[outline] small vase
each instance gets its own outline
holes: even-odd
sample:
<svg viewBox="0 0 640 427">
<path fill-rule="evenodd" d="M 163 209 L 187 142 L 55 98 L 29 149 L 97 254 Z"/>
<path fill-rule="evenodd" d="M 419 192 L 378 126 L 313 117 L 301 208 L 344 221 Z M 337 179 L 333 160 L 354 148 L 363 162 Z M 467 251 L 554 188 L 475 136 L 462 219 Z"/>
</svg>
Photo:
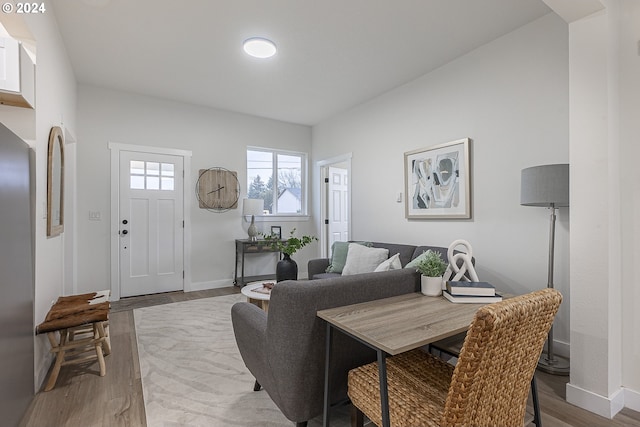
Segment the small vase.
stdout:
<svg viewBox="0 0 640 427">
<path fill-rule="evenodd" d="M 424 295 L 431 296 L 437 296 L 441 295 L 442 291 L 442 277 L 430 277 L 422 275 L 421 278 L 421 291 Z"/>
<path fill-rule="evenodd" d="M 276 281 L 279 282 L 285 280 L 297 280 L 298 271 L 298 267 L 296 262 L 289 257 L 291 256 L 285 253 L 282 260 L 277 263 L 276 272 Z"/>
</svg>

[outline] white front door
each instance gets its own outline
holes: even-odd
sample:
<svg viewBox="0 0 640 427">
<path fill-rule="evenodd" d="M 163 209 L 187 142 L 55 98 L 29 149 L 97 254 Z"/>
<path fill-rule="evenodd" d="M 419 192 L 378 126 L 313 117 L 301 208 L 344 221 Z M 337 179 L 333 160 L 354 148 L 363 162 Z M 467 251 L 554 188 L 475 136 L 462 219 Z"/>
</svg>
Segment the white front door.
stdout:
<svg viewBox="0 0 640 427">
<path fill-rule="evenodd" d="M 348 208 L 349 204 L 348 185 L 348 173 L 347 169 L 330 166 L 329 169 L 328 185 L 329 185 L 328 191 L 329 237 L 328 247 L 330 248 L 335 241 L 349 241 L 349 221 Z"/>
<path fill-rule="evenodd" d="M 184 289 L 184 230 L 183 157 L 171 155 L 126 151 L 120 151 L 119 194 L 119 249 L 120 271 L 120 296 L 124 297 L 180 290 Z"/>
</svg>

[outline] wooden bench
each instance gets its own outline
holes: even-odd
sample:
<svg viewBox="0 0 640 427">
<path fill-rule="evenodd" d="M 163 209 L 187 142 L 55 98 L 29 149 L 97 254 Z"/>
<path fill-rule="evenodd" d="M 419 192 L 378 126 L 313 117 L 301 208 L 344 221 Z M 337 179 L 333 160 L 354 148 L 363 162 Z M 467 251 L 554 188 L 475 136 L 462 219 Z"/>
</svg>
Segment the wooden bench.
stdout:
<svg viewBox="0 0 640 427">
<path fill-rule="evenodd" d="M 109 300 L 110 291 L 101 291 L 87 294 L 59 297 L 47 314 L 44 321 L 36 329 L 37 334 L 46 333 L 51 345 L 51 351 L 56 357 L 54 365 L 44 391 L 49 391 L 54 388 L 61 366 L 75 363 L 79 363 L 96 358 L 99 364 L 100 376 L 105 376 L 106 370 L 104 356 L 111 353 L 110 343 L 108 333 L 108 317 L 110 305 Z M 95 353 L 83 356 L 79 356 L 90 351 Z"/>
</svg>

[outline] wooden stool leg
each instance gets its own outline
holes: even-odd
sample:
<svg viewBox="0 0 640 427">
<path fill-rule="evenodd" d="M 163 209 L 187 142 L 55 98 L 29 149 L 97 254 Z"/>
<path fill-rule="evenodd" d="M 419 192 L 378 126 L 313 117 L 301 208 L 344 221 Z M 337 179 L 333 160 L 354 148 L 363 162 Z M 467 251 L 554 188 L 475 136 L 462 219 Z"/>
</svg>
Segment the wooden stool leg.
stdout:
<svg viewBox="0 0 640 427">
<path fill-rule="evenodd" d="M 65 350 L 61 348 L 66 344 L 67 338 L 68 329 L 63 329 L 59 331 L 60 337 L 59 343 L 56 341 L 55 332 L 48 332 L 47 335 L 51 345 L 51 352 L 56 353 L 56 359 L 49 378 L 44 390 L 45 391 L 49 391 L 55 387 L 55 384 L 65 357 Z"/>
<path fill-rule="evenodd" d="M 104 330 L 105 341 L 108 346 L 109 350 L 109 354 L 108 352 L 109 355 L 111 351 L 111 346 L 109 328 L 109 322 L 108 320 L 103 322 L 102 323 Z M 107 354 L 106 352 L 105 355 Z"/>
<path fill-rule="evenodd" d="M 95 343 L 95 349 L 96 355 L 99 363 L 100 373 L 100 377 L 105 376 L 106 372 L 106 367 L 103 352 L 103 348 L 102 343 L 104 342 L 104 338 Z M 98 326 L 99 322 L 93 324 L 94 332 L 94 337 L 96 334 L 100 335 Z"/>
<path fill-rule="evenodd" d="M 104 324 L 105 323 L 107 322 L 98 322 L 97 324 L 97 328 L 98 334 L 95 338 L 104 338 L 102 345 L 102 347 L 104 351 L 104 355 L 106 356 L 110 354 L 111 354 L 111 348 L 107 330 L 108 326 L 108 324 L 106 328 Z"/>
</svg>

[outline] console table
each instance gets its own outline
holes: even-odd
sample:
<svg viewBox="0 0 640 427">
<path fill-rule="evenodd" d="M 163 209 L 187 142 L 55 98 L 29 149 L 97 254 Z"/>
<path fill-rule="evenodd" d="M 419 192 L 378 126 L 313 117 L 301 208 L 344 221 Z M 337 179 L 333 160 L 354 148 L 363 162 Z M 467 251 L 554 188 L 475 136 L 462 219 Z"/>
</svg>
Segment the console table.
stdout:
<svg viewBox="0 0 640 427">
<path fill-rule="evenodd" d="M 282 255 L 280 251 L 272 248 L 271 243 L 264 240 L 251 241 L 248 239 L 235 239 L 235 262 L 234 285 L 239 286 L 243 286 L 249 282 L 270 279 L 274 279 L 275 275 L 275 271 L 272 275 L 262 275 L 245 277 L 245 255 L 250 254 L 255 254 L 274 253 L 278 254 L 278 260 L 280 260 Z M 241 265 L 240 278 L 238 276 L 238 266 L 239 260 Z"/>
</svg>

